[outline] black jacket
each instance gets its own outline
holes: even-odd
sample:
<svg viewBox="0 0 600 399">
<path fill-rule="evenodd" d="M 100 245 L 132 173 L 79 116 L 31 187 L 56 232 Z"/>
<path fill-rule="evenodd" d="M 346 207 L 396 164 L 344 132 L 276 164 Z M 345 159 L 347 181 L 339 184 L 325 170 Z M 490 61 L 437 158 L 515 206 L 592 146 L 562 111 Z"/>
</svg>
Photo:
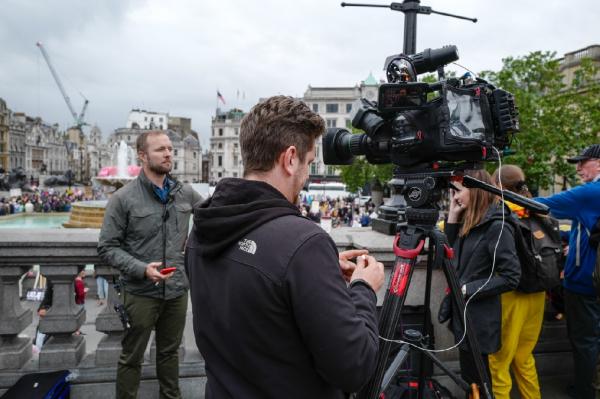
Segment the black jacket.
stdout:
<svg viewBox="0 0 600 399">
<path fill-rule="evenodd" d="M 330 237 L 315 223 L 301 216 L 297 208 L 287 201 L 281 193 L 267 183 L 238 179 L 223 179 L 219 183 L 212 198 L 195 210 L 194 229 L 187 246 L 186 267 L 191 287 L 194 332 L 197 344 L 205 360 L 207 376 L 206 398 L 342 398 L 345 392 L 356 391 L 367 382 L 375 367 L 378 348 L 378 333 L 375 315 L 376 297 L 374 291 L 363 283 L 354 284 L 348 289 L 341 275 L 336 247 Z"/>
<path fill-rule="evenodd" d="M 467 236 L 459 238 L 460 224 L 447 224 L 445 231 L 450 243 L 454 249 L 457 262 L 457 273 L 460 286 L 466 285 L 466 300 L 475 293 L 487 280 L 491 273 L 495 247 L 501 230 L 502 234 L 496 250 L 496 258 L 494 273 L 489 282 L 475 297 L 468 306 L 468 313 L 483 354 L 490 354 L 499 350 L 501 343 L 501 322 L 502 318 L 500 294 L 515 289 L 519 282 L 521 271 L 515 247 L 513 215 L 509 209 L 505 207 L 505 224 L 502 230 L 502 211 L 499 205 L 492 205 L 480 223 L 472 228 Z M 454 306 L 452 314 L 452 329 L 458 342 L 463 333 L 462 322 L 463 314 Z M 461 349 L 467 349 L 469 346 L 462 344 Z"/>
</svg>

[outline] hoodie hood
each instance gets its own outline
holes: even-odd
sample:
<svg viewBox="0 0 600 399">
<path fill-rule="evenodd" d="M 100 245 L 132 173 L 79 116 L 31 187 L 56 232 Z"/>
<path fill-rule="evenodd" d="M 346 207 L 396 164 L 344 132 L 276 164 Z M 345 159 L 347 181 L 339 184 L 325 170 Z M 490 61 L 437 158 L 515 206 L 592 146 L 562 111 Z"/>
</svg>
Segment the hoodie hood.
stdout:
<svg viewBox="0 0 600 399">
<path fill-rule="evenodd" d="M 218 183 L 212 196 L 198 208 L 194 210 L 194 231 L 201 254 L 206 257 L 214 258 L 230 246 L 258 227 L 269 221 L 282 216 L 293 215 L 301 216 L 298 208 L 287 200 L 277 189 L 265 182 L 231 178 L 224 178 Z"/>
</svg>

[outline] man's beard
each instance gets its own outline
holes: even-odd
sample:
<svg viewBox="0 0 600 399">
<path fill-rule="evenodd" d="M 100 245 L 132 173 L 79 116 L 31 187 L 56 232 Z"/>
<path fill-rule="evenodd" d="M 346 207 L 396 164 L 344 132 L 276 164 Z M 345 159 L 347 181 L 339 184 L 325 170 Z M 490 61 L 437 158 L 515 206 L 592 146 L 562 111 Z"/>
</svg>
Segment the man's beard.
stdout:
<svg viewBox="0 0 600 399">
<path fill-rule="evenodd" d="M 171 171 L 172 167 L 163 166 L 162 164 L 154 163 L 151 161 L 149 161 L 148 166 L 149 169 L 153 172 L 159 175 L 165 175 L 169 173 Z"/>
</svg>

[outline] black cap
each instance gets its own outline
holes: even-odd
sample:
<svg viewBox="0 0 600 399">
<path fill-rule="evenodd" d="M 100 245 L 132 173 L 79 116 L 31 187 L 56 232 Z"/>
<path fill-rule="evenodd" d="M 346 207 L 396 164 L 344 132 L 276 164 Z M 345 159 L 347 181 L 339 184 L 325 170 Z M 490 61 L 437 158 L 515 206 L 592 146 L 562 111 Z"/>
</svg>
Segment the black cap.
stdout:
<svg viewBox="0 0 600 399">
<path fill-rule="evenodd" d="M 595 158 L 600 160 L 600 144 L 593 144 L 583 149 L 579 155 L 566 160 L 570 163 L 575 163 L 589 159 Z"/>
</svg>

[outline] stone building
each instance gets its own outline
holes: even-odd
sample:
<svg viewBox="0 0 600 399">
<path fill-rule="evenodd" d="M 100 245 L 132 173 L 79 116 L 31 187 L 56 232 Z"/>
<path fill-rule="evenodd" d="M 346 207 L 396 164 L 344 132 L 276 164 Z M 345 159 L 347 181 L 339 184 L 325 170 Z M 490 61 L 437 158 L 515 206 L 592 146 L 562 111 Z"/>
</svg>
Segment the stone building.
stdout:
<svg viewBox="0 0 600 399">
<path fill-rule="evenodd" d="M 597 67 L 600 67 L 600 45 L 596 44 L 564 54 L 563 58 L 559 59 L 560 64 L 559 68 L 563 76 L 563 83 L 570 86 L 575 76 L 576 71 L 580 68 L 582 58 L 588 58 L 592 60 Z M 600 81 L 600 69 L 596 77 Z"/>
<path fill-rule="evenodd" d="M 217 108 L 217 114 L 212 118 L 210 143 L 209 168 L 210 170 L 209 183 L 215 183 L 224 177 L 236 177 L 241 178 L 243 174 L 243 168 L 239 142 L 239 133 L 241 121 L 245 114 L 241 109 L 233 109 L 226 112 L 222 112 Z"/>
<path fill-rule="evenodd" d="M 200 182 L 202 178 L 201 174 L 202 162 L 202 153 L 198 139 L 192 135 L 188 135 L 183 139 L 184 155 L 184 172 L 183 181 L 186 182 L 193 183 Z"/>
<path fill-rule="evenodd" d="M 28 170 L 26 159 L 26 153 L 28 149 L 26 147 L 26 130 L 28 126 L 26 114 L 21 113 L 15 113 L 11 115 L 9 133 L 9 171 L 20 167 L 26 170 Z M 43 152 L 37 150 L 32 153 L 39 161 L 43 163 Z M 40 167 L 41 163 L 37 166 Z"/>
<path fill-rule="evenodd" d="M 9 136 L 10 112 L 4 100 L 0 98 L 0 168 L 8 172 L 9 166 Z"/>
<path fill-rule="evenodd" d="M 166 130 L 168 127 L 168 120 L 169 118 L 168 113 L 164 113 L 149 111 L 138 109 L 132 109 L 129 113 L 126 127 L 132 129 Z"/>
<path fill-rule="evenodd" d="M 364 98 L 375 101 L 377 100 L 379 83 L 370 73 L 366 80 L 352 87 L 315 87 L 309 86 L 302 99 L 312 110 L 322 116 L 326 123 L 326 128 L 344 128 L 351 129 L 351 115 L 353 103 L 360 98 Z M 335 167 L 323 164 L 323 155 L 321 145 L 321 140 L 317 140 L 316 147 L 316 157 L 310 168 L 311 180 L 316 180 L 327 179 L 334 180 L 338 179 L 339 172 L 337 172 Z"/>
</svg>

